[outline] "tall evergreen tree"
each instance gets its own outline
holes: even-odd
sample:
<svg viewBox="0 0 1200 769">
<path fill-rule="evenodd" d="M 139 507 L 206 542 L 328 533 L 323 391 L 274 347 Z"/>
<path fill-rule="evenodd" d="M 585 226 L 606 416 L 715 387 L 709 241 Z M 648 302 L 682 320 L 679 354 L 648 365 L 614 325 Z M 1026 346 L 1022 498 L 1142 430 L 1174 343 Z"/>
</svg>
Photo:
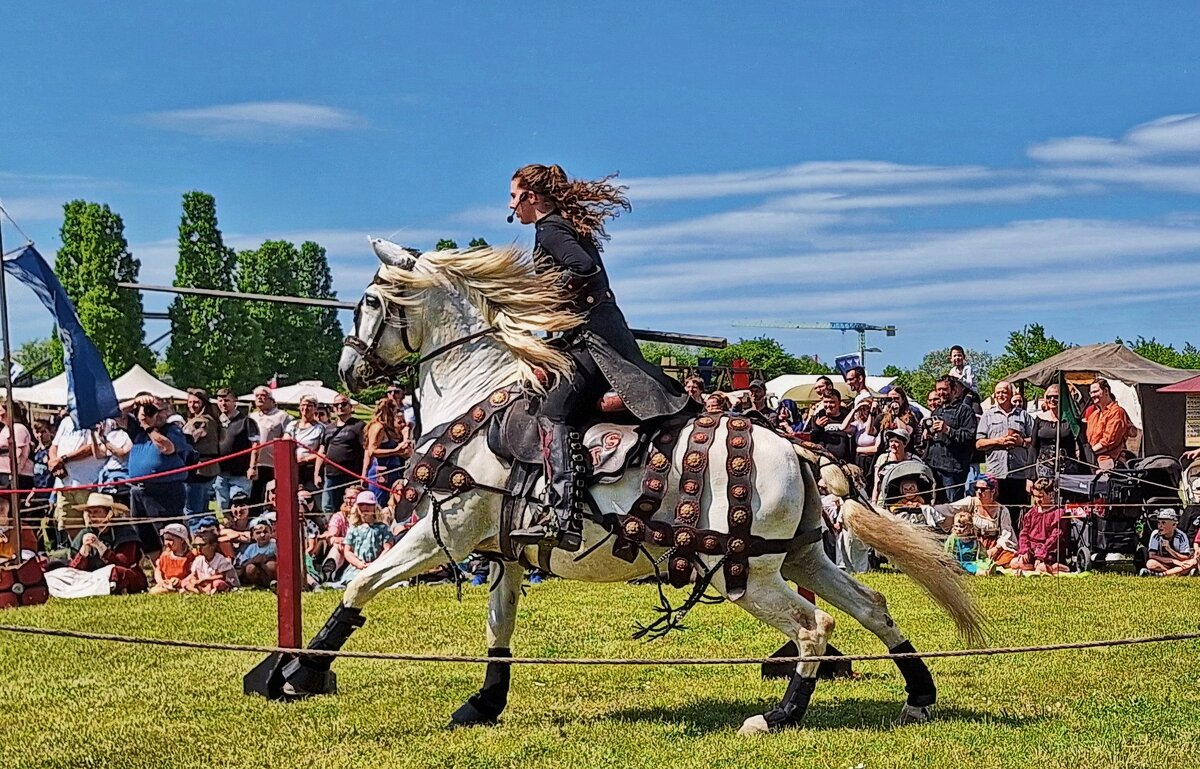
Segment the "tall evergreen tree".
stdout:
<svg viewBox="0 0 1200 769">
<path fill-rule="evenodd" d="M 301 370 L 296 373 L 303 378 L 317 378 L 329 385 L 337 381 L 337 364 L 344 336 L 343 330 L 335 308 L 306 307 L 296 306 L 304 319 L 303 337 L 307 343 L 303 349 L 306 354 Z M 301 244 L 298 261 L 295 266 L 296 280 L 301 297 L 325 299 L 337 299 L 332 287 L 332 279 L 325 249 L 316 243 L 309 241 Z"/>
<path fill-rule="evenodd" d="M 153 355 L 145 344 L 143 306 L 139 291 L 117 288 L 118 282 L 136 282 L 141 263 L 131 255 L 124 235 L 122 218 L 106 205 L 76 200 L 64 205 L 64 220 L 61 230 L 62 246 L 56 255 L 55 272 L 75 307 L 83 327 L 99 351 L 111 375 L 119 376 L 135 364 L 153 367 Z M 53 344 L 55 357 L 62 357 L 61 343 L 55 333 Z"/>
<path fill-rule="evenodd" d="M 305 378 L 306 348 L 310 341 L 304 337 L 306 316 L 294 305 L 269 302 L 246 302 L 244 311 L 250 328 L 242 336 L 242 353 L 239 357 L 239 365 L 244 367 L 247 376 L 254 384 L 265 383 L 276 373 L 290 382 Z M 238 290 L 243 292 L 291 296 L 301 295 L 295 269 L 301 255 L 293 244 L 285 241 L 266 241 L 257 249 L 237 252 L 237 277 Z"/>
<path fill-rule="evenodd" d="M 246 367 L 240 358 L 245 306 L 243 302 L 179 294 L 170 305 L 171 341 L 166 353 L 168 368 L 174 380 L 182 386 L 192 385 L 213 388 L 228 386 L 239 392 L 253 385 L 256 380 L 246 377 Z M 207 193 L 195 191 L 183 194 L 181 219 L 179 227 L 179 255 L 174 286 L 204 288 L 231 291 L 235 289 L 234 278 L 237 258 L 234 250 L 224 245 L 217 219 L 215 198 Z"/>
</svg>

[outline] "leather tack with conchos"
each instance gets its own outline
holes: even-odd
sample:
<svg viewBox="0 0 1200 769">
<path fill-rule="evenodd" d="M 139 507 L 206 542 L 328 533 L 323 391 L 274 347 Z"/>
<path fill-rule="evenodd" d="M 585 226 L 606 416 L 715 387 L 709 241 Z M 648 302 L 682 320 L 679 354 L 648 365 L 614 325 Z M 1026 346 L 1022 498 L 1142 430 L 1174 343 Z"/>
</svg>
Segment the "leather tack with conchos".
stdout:
<svg viewBox="0 0 1200 769">
<path fill-rule="evenodd" d="M 645 460 L 640 495 L 634 502 L 630 511 L 618 518 L 618 535 L 614 540 L 613 555 L 628 562 L 633 562 L 638 554 L 636 543 L 647 541 L 654 545 L 670 544 L 664 532 L 654 533 L 649 526 L 649 521 L 659 510 L 666 492 L 675 447 L 681 432 L 690 419 L 685 416 L 668 419 L 653 437 Z"/>
<path fill-rule="evenodd" d="M 510 405 L 520 391 L 519 384 L 494 391 L 482 401 L 471 408 L 466 415 L 454 420 L 441 431 L 424 454 L 411 460 L 404 476 L 405 487 L 396 511 L 397 519 L 411 517 L 417 506 L 430 490 L 442 491 L 455 494 L 465 492 L 474 486 L 474 480 L 466 470 L 453 464 L 452 460 L 456 453 Z"/>
<path fill-rule="evenodd" d="M 692 431 L 684 448 L 678 496 L 673 524 L 674 533 L 671 540 L 676 552 L 681 558 L 672 558 L 668 563 L 668 575 L 670 583 L 677 588 L 690 583 L 694 567 L 694 558 L 690 557 L 704 540 L 697 530 L 702 510 L 702 497 L 706 472 L 715 435 L 723 420 L 723 415 L 704 415 L 695 420 Z M 680 564 L 686 564 L 686 568 L 678 568 Z"/>
<path fill-rule="evenodd" d="M 723 566 L 726 594 L 730 600 L 738 600 L 745 592 L 751 551 L 752 493 L 753 488 L 751 479 L 753 442 L 751 421 L 743 417 L 735 417 L 728 420 L 726 442 L 726 468 L 728 476 L 726 491 L 728 506 L 727 519 L 729 532 Z"/>
</svg>

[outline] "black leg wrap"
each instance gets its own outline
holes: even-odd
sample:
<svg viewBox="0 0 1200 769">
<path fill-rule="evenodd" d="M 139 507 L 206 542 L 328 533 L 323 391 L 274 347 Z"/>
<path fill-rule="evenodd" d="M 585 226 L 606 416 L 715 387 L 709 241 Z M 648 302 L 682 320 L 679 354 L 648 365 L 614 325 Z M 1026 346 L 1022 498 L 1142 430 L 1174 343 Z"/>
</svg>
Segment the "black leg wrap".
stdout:
<svg viewBox="0 0 1200 769">
<path fill-rule="evenodd" d="M 484 682 L 479 692 L 473 695 L 459 708 L 453 713 L 448 728 L 453 729 L 461 727 L 481 725 L 494 725 L 506 706 L 510 683 L 511 665 L 491 663 L 487 665 Z M 506 648 L 495 648 L 488 651 L 488 657 L 511 658 L 511 651 Z"/>
<path fill-rule="evenodd" d="M 907 704 L 914 707 L 925 707 L 932 706 L 936 701 L 936 687 L 930 672 L 923 659 L 917 658 L 895 659 L 895 663 L 905 680 L 905 688 L 908 695 Z M 906 641 L 888 650 L 893 654 L 908 654 L 917 652 L 910 641 Z"/>
<path fill-rule="evenodd" d="M 291 659 L 282 668 L 282 678 L 294 691 L 296 696 L 336 693 L 336 675 L 330 670 L 334 659 L 330 656 L 309 657 L 305 656 Z M 323 627 L 307 646 L 311 650 L 340 650 L 352 633 L 366 622 L 360 609 L 339 604 Z"/>
<path fill-rule="evenodd" d="M 829 661 L 820 663 L 818 667 L 817 678 L 827 680 L 842 677 L 852 677 L 852 664 L 848 661 Z M 760 669 L 763 679 L 788 679 L 795 673 L 795 663 L 771 663 L 762 663 Z M 773 658 L 799 656 L 799 650 L 795 643 L 790 640 L 770 655 Z M 842 656 L 841 652 L 831 644 L 827 644 L 825 656 Z"/>
<path fill-rule="evenodd" d="M 778 706 L 762 716 L 772 730 L 797 724 L 806 712 L 817 682 L 817 678 L 805 678 L 795 674 L 790 681 L 788 687 L 782 700 Z"/>
</svg>

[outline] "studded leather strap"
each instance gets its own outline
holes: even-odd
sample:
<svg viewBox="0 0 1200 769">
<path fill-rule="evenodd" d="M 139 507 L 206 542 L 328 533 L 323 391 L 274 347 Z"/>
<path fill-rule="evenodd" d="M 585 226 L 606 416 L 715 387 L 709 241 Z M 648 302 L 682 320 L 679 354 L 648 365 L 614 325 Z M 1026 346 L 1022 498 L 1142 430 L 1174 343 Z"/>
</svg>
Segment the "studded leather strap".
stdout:
<svg viewBox="0 0 1200 769">
<path fill-rule="evenodd" d="M 731 600 L 738 600 L 745 592 L 751 550 L 752 494 L 752 426 L 749 420 L 743 417 L 733 417 L 727 421 L 726 447 L 727 451 L 726 468 L 728 479 L 726 490 L 728 506 L 728 536 L 723 567 L 727 598 Z"/>
<path fill-rule="evenodd" d="M 629 562 L 636 559 L 638 553 L 637 544 L 649 538 L 656 546 L 669 544 L 669 529 L 651 531 L 649 521 L 659 510 L 666 492 L 674 450 L 681 431 L 690 421 L 690 417 L 682 416 L 667 420 L 653 438 L 644 466 L 640 496 L 634 502 L 630 512 L 618 518 L 619 534 L 613 545 L 613 555 Z"/>
<path fill-rule="evenodd" d="M 405 487 L 396 511 L 397 520 L 411 517 L 417 506 L 431 489 L 461 494 L 475 485 L 474 480 L 465 469 L 455 466 L 451 461 L 455 454 L 490 422 L 492 418 L 512 404 L 520 390 L 519 384 L 495 391 L 464 414 L 448 424 L 435 439 L 425 453 L 411 461 L 404 475 Z"/>
<path fill-rule="evenodd" d="M 709 455 L 716 431 L 722 420 L 722 415 L 705 415 L 696 419 L 683 457 L 679 490 L 679 500 L 675 509 L 673 543 L 676 552 L 668 561 L 668 573 L 671 584 L 679 588 L 689 583 L 694 568 L 694 558 L 691 557 L 700 541 L 696 526 L 700 517 L 705 475 L 708 467 Z"/>
</svg>

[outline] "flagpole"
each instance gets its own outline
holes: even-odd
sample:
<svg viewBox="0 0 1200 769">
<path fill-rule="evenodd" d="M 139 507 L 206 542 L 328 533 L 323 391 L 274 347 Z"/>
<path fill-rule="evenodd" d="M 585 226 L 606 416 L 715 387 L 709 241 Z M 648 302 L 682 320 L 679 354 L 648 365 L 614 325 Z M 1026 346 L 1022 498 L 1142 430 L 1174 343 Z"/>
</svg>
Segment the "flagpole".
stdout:
<svg viewBox="0 0 1200 769">
<path fill-rule="evenodd" d="M 12 360 L 7 299 L 6 272 L 0 264 L 0 332 L 3 336 L 3 359 L 5 374 L 5 393 L 8 422 L 8 432 L 9 484 L 11 492 L 9 496 L 9 508 L 12 521 L 12 530 L 15 534 L 16 560 L 18 567 L 23 563 L 22 532 L 19 505 L 19 471 L 15 432 L 15 403 L 13 398 L 12 375 Z M 0 254 L 4 254 L 3 241 L 3 224 L 0 220 Z"/>
</svg>

